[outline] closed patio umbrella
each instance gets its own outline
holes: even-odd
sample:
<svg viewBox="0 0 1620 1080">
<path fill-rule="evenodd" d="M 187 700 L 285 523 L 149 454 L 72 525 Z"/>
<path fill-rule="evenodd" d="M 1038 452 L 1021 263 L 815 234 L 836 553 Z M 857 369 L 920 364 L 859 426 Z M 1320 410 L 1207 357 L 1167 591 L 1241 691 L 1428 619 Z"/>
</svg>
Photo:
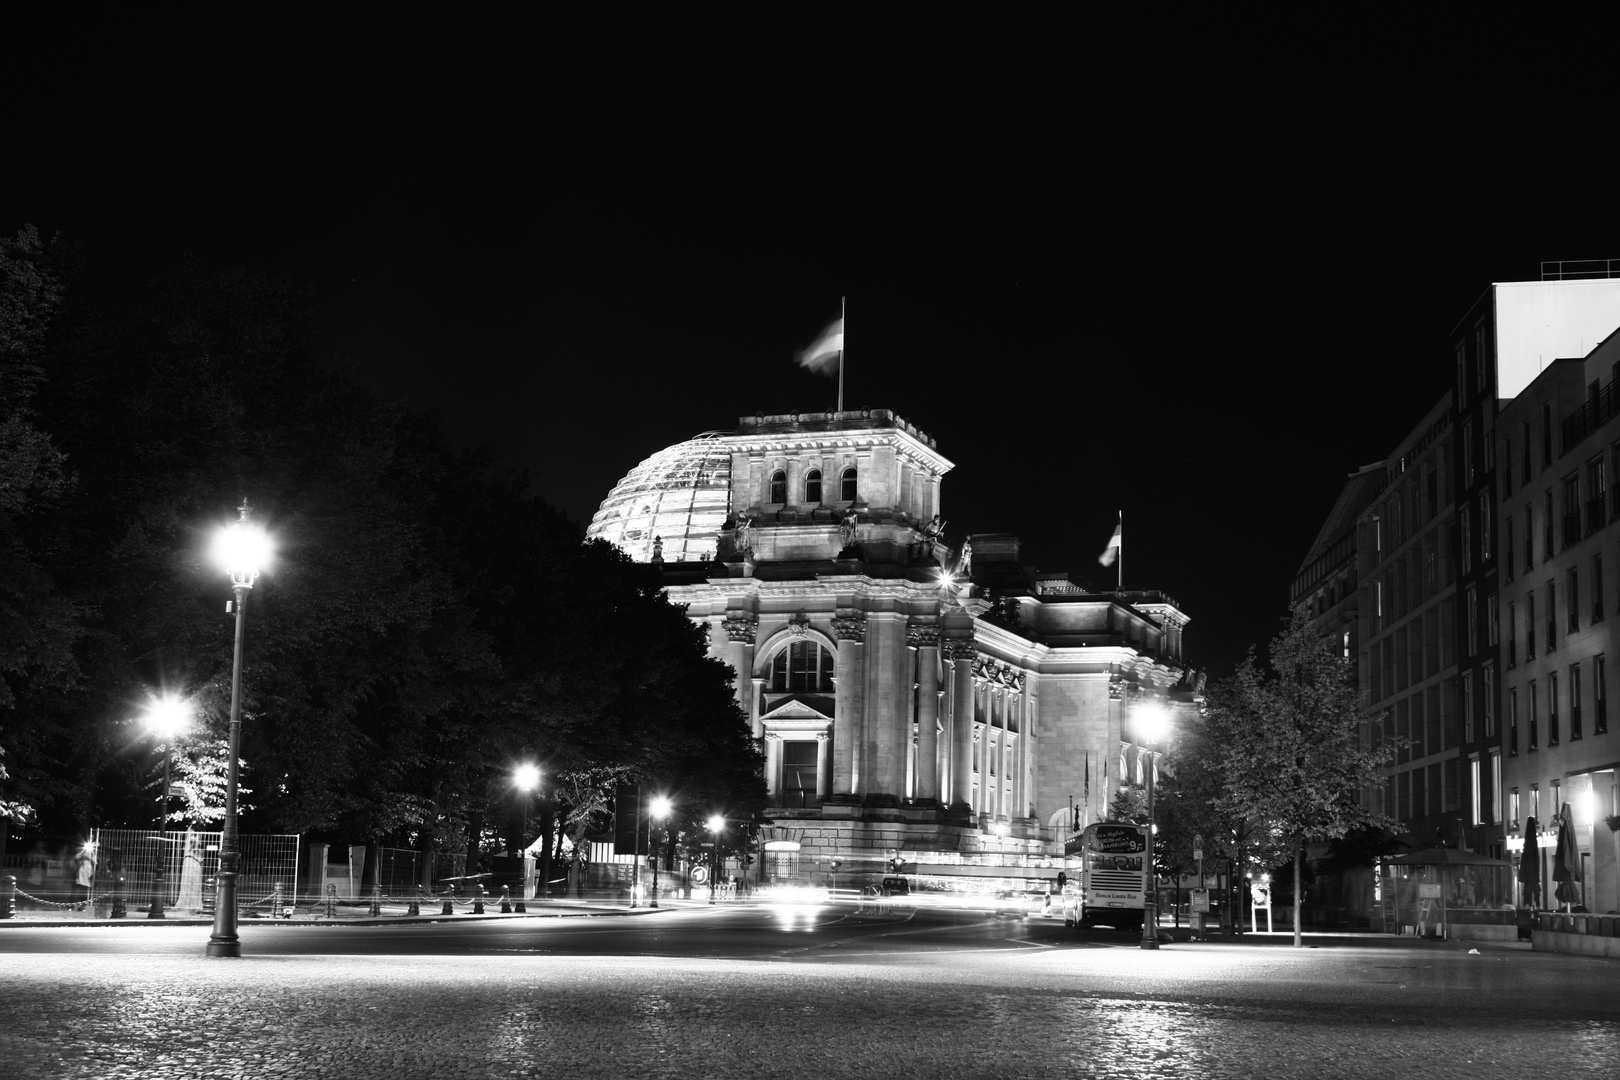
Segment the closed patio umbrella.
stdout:
<svg viewBox="0 0 1620 1080">
<path fill-rule="evenodd" d="M 1560 823 L 1552 878 L 1557 884 L 1555 894 L 1557 901 L 1572 906 L 1579 898 L 1579 891 L 1576 886 L 1581 880 L 1580 860 L 1574 834 L 1572 815 L 1567 801 L 1559 812 Z"/>
<path fill-rule="evenodd" d="M 1525 905 L 1531 908 L 1538 908 L 1541 889 L 1539 852 L 1537 840 L 1538 822 L 1534 816 L 1527 818 L 1524 833 L 1525 839 L 1518 874 L 1518 880 L 1523 887 L 1523 897 Z"/>
</svg>

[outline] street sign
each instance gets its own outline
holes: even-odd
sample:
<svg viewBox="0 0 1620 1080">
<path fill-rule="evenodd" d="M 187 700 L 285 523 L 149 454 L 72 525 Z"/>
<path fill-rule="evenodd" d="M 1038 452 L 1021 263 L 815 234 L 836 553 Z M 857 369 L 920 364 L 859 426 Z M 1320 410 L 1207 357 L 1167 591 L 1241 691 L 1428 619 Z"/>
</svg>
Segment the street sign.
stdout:
<svg viewBox="0 0 1620 1080">
<path fill-rule="evenodd" d="M 1209 890 L 1200 888 L 1190 890 L 1192 902 L 1192 911 L 1196 913 L 1206 913 L 1210 912 L 1209 895 Z"/>
</svg>

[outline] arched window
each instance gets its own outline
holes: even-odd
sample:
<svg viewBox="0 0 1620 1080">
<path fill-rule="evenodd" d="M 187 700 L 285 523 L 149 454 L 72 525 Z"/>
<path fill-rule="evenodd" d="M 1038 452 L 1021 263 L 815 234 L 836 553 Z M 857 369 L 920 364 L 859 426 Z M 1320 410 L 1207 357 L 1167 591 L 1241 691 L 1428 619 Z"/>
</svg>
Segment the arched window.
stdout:
<svg viewBox="0 0 1620 1080">
<path fill-rule="evenodd" d="M 772 474 L 769 484 L 769 495 L 768 502 L 772 504 L 786 504 L 787 483 L 785 471 L 777 470 Z"/>
<path fill-rule="evenodd" d="M 853 466 L 842 471 L 840 482 L 840 501 L 847 502 L 853 502 L 856 498 L 856 470 Z"/>
<path fill-rule="evenodd" d="M 831 651 L 814 641 L 795 641 L 777 653 L 772 662 L 769 689 L 775 692 L 831 693 L 833 689 L 834 657 Z"/>
<path fill-rule="evenodd" d="M 810 470 L 805 476 L 805 503 L 813 506 L 821 504 L 821 472 L 817 470 Z"/>
</svg>

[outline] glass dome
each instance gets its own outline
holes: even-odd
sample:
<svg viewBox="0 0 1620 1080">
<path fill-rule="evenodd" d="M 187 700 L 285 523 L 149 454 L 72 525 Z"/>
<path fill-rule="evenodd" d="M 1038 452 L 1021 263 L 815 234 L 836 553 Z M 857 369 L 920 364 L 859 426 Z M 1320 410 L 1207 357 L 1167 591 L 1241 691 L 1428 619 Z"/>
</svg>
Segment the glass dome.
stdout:
<svg viewBox="0 0 1620 1080">
<path fill-rule="evenodd" d="M 627 553 L 636 562 L 652 561 L 655 538 L 662 538 L 662 557 L 666 562 L 696 561 L 716 554 L 718 533 L 728 513 L 731 458 L 725 432 L 708 431 L 647 457 L 624 477 L 601 504 L 586 531 L 587 538 L 608 540 Z"/>
</svg>

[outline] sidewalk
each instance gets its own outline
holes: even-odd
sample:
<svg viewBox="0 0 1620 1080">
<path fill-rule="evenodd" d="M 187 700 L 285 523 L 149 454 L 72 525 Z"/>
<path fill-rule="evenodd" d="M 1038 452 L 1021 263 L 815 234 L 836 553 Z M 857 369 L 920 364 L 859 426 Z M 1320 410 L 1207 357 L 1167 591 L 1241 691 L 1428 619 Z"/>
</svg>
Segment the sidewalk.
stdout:
<svg viewBox="0 0 1620 1080">
<path fill-rule="evenodd" d="M 442 914 L 442 899 L 419 904 L 420 915 L 409 915 L 407 903 L 388 901 L 381 904 L 379 916 L 370 915 L 371 905 L 366 901 L 340 901 L 328 917 L 326 904 L 299 904 L 290 917 L 273 918 L 244 909 L 239 916 L 239 924 L 270 925 L 390 925 L 443 922 L 503 920 L 538 918 L 652 915 L 679 908 L 708 907 L 707 899 L 660 898 L 658 909 L 645 904 L 631 909 L 626 902 L 584 899 L 528 899 L 525 913 L 501 913 L 499 898 L 484 901 L 484 914 L 473 914 L 470 901 L 455 900 L 453 914 Z M 150 918 L 148 906 L 130 906 L 122 919 L 66 909 L 18 909 L 10 919 L 0 919 L 0 928 L 53 926 L 212 925 L 211 913 L 167 909 L 162 918 Z"/>
</svg>

